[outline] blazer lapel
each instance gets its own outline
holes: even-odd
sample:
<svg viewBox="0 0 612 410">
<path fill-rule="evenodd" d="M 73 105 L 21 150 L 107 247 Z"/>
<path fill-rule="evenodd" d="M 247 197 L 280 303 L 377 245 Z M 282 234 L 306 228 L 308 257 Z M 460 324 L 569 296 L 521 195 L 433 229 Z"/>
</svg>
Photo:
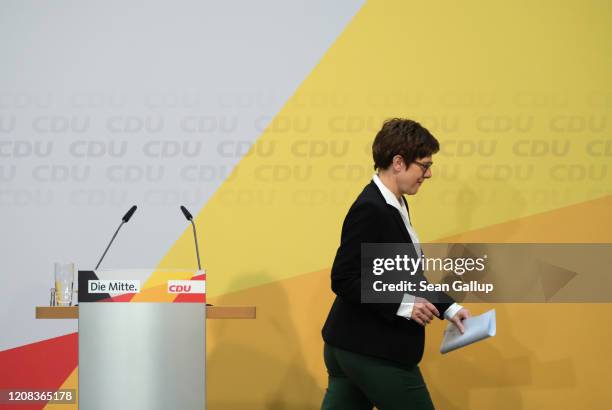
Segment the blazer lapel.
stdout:
<svg viewBox="0 0 612 410">
<path fill-rule="evenodd" d="M 400 214 L 400 211 L 391 205 L 387 204 L 386 203 L 388 211 L 392 213 L 393 217 L 398 225 L 406 241 L 412 243 L 412 240 L 404 222 Z"/>
<path fill-rule="evenodd" d="M 377 186 L 374 181 L 370 181 L 369 187 L 372 191 L 376 193 L 377 199 L 386 205 L 388 211 L 392 216 L 392 217 L 398 225 L 406 242 L 412 243 L 412 240 L 410 236 L 398 209 L 393 206 L 389 204 L 385 201 L 384 197 Z M 402 199 L 405 201 L 405 198 Z"/>
</svg>

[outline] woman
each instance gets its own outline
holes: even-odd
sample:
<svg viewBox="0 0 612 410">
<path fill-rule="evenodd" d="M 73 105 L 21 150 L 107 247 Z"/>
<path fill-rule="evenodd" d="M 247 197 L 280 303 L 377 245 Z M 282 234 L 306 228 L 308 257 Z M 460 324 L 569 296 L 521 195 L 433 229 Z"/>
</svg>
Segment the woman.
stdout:
<svg viewBox="0 0 612 410">
<path fill-rule="evenodd" d="M 376 136 L 372 147 L 374 167 L 377 172 L 352 205 L 343 223 L 341 241 L 331 270 L 331 285 L 336 297 L 322 331 L 325 343 L 324 357 L 330 381 L 321 408 L 325 410 L 371 410 L 375 405 L 379 410 L 414 409 L 433 409 L 434 407 L 418 366 L 424 351 L 424 328 L 435 317 L 451 321 L 463 332 L 462 320 L 469 317 L 469 312 L 446 295 L 435 298 L 447 303 L 431 303 L 423 298 L 404 293 L 401 303 L 361 304 L 360 255 L 362 243 L 391 243 L 412 242 L 418 248 L 418 237 L 410 222 L 407 202 L 404 195 L 415 195 L 424 181 L 432 177 L 432 156 L 439 151 L 439 143 L 425 128 L 415 121 L 397 118 L 386 121 Z"/>
</svg>

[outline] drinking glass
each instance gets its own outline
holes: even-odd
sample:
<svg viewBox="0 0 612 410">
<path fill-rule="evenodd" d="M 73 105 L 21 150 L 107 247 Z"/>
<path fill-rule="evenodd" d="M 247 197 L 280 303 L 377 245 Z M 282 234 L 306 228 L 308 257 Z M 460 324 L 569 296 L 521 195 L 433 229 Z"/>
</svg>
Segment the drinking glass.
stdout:
<svg viewBox="0 0 612 410">
<path fill-rule="evenodd" d="M 55 301 L 57 306 L 71 306 L 73 293 L 74 271 L 74 263 L 55 263 Z"/>
</svg>

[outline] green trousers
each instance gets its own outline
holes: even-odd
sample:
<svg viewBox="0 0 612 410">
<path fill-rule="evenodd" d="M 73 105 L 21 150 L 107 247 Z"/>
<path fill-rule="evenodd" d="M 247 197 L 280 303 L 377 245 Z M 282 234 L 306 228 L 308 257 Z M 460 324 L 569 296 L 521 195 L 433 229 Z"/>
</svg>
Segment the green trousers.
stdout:
<svg viewBox="0 0 612 410">
<path fill-rule="evenodd" d="M 378 410 L 433 410 L 434 406 L 418 366 L 404 366 L 386 360 L 355 353 L 340 349 L 325 344 L 324 351 L 324 359 L 329 377 L 328 387 L 322 405 L 321 410 L 372 410 L 375 405 Z"/>
</svg>

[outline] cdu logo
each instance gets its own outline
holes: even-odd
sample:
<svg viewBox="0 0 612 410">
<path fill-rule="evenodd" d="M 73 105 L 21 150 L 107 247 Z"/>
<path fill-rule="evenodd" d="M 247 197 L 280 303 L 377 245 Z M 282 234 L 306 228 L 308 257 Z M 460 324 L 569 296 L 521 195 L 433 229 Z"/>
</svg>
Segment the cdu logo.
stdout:
<svg viewBox="0 0 612 410">
<path fill-rule="evenodd" d="M 169 280 L 168 283 L 167 293 L 172 294 L 205 294 L 205 281 L 201 280 L 193 280 L 195 281 L 187 280 Z"/>
<path fill-rule="evenodd" d="M 169 293 L 190 293 L 191 289 L 191 285 L 170 285 L 168 289 L 169 289 Z"/>
</svg>

